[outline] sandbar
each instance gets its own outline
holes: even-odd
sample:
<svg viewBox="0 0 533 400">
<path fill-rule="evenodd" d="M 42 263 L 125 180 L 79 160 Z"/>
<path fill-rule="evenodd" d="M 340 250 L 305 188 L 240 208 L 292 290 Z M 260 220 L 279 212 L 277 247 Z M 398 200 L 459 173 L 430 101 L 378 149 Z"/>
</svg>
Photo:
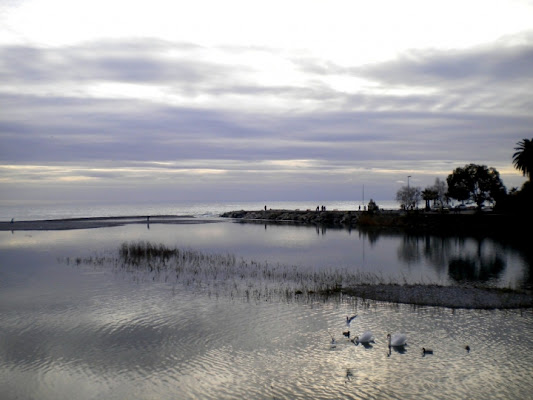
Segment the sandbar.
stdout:
<svg viewBox="0 0 533 400">
<path fill-rule="evenodd" d="M 165 215 L 157 216 L 141 216 L 96 217 L 86 218 L 75 218 L 61 219 L 39 220 L 17 221 L 12 222 L 0 221 L 0 231 L 42 231 L 63 230 L 86 229 L 112 227 L 133 224 L 141 224 L 145 225 L 160 224 L 196 224 L 220 222 L 222 220 L 212 219 L 200 219 L 193 216 Z"/>
<path fill-rule="evenodd" d="M 533 308 L 533 294 L 512 290 L 468 286 L 456 286 L 422 285 L 369 284 L 356 286 L 342 289 L 342 293 L 348 295 L 365 299 L 422 306 L 432 306 L 456 309 L 510 309 Z"/>
</svg>

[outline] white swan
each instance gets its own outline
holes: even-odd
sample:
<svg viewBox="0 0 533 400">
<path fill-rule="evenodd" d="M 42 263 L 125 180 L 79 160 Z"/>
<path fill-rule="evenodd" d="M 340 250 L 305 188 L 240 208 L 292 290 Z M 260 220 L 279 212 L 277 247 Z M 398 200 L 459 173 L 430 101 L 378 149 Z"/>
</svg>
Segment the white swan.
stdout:
<svg viewBox="0 0 533 400">
<path fill-rule="evenodd" d="M 354 344 L 357 343 L 368 343 L 373 341 L 374 339 L 373 335 L 371 331 L 365 331 L 364 333 L 359 336 L 356 336 L 353 340 Z"/>
<path fill-rule="evenodd" d="M 407 336 L 404 334 L 395 334 L 391 336 L 391 334 L 387 334 L 388 343 L 389 347 L 396 347 L 405 346 L 407 341 Z"/>
</svg>

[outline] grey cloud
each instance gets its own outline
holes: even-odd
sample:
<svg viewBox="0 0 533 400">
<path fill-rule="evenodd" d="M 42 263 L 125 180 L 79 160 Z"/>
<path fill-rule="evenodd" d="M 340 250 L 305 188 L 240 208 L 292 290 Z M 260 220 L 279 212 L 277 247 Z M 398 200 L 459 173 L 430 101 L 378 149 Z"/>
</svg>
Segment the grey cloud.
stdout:
<svg viewBox="0 0 533 400">
<path fill-rule="evenodd" d="M 439 86 L 443 84 L 457 82 L 461 83 L 476 82 L 519 82 L 533 79 L 533 31 L 505 38 L 493 43 L 466 49 L 458 50 L 413 49 L 390 61 L 353 67 L 337 65 L 329 61 L 312 58 L 301 58 L 292 60 L 302 71 L 319 75 L 349 75 L 366 78 L 389 84 L 419 86 Z"/>
<path fill-rule="evenodd" d="M 160 84 L 170 93 L 180 93 L 190 96 L 201 94 L 208 94 L 218 96 L 229 94 L 267 96 L 277 96 L 281 98 L 307 99 L 323 101 L 336 98 L 343 95 L 323 84 L 310 81 L 308 86 L 272 85 L 263 85 L 259 82 L 249 82 L 246 78 L 247 73 L 254 72 L 251 67 L 240 64 L 227 65 L 198 60 L 196 52 L 209 50 L 193 44 L 175 44 L 166 42 L 145 40 L 139 42 L 121 41 L 90 43 L 68 48 L 38 48 L 22 46 L 14 46 L 0 47 L 0 79 L 23 87 L 27 85 L 54 84 L 73 82 L 80 85 L 96 82 L 114 82 L 140 84 Z M 276 53 L 273 49 L 234 48 L 222 47 L 230 55 L 246 51 Z M 172 51 L 176 51 L 179 55 L 172 58 L 162 57 Z"/>
<path fill-rule="evenodd" d="M 490 44 L 462 50 L 446 50 L 420 49 L 412 50 L 390 61 L 360 66 L 348 67 L 337 65 L 326 60 L 304 58 L 292 60 L 302 71 L 320 77 L 339 75 L 365 79 L 378 85 L 385 91 L 392 89 L 404 91 L 403 95 L 369 94 L 358 93 L 348 95 L 345 100 L 347 106 L 377 110 L 411 110 L 442 111 L 463 110 L 500 112 L 528 113 L 533 106 L 533 100 L 526 89 L 533 86 L 533 32 L 525 32 L 518 35 L 507 37 Z"/>
<path fill-rule="evenodd" d="M 251 112 L 246 110 L 198 109 L 165 105 L 139 100 L 119 100 L 0 94 L 0 158 L 3 163 L 85 163 L 93 165 L 131 166 L 131 162 L 169 161 L 180 160 L 195 168 L 210 167 L 230 168 L 224 161 L 236 160 L 266 171 L 275 168 L 261 161 L 305 159 L 325 160 L 343 165 L 404 165 L 418 160 L 473 161 L 486 159 L 507 162 L 518 139 L 531 136 L 532 119 L 528 114 L 516 115 L 515 110 L 533 110 L 533 100 L 524 94 L 532 73 L 524 65 L 532 65 L 533 46 L 529 42 L 452 52 L 413 52 L 408 56 L 386 63 L 356 68 L 342 68 L 327 61 L 319 62 L 305 58 L 296 62 L 310 74 L 307 86 L 275 85 L 269 86 L 247 82 L 240 77 L 241 65 L 225 66 L 196 61 L 188 56 L 206 49 L 190 44 L 176 44 L 159 41 L 117 42 L 82 44 L 66 50 L 19 47 L 0 47 L 0 79 L 15 85 L 91 80 L 105 80 L 138 83 L 162 82 L 170 90 L 186 90 L 221 95 L 236 93 L 251 96 L 263 96 L 316 101 L 317 109 L 306 112 Z M 339 93 L 315 78 L 328 74 L 340 74 L 367 77 L 385 85 L 430 86 L 438 89 L 437 93 L 395 95 L 385 94 Z M 158 56 L 173 49 L 182 55 L 176 60 L 169 61 Z M 86 171 L 79 174 L 91 177 L 110 177 L 110 172 Z M 326 108 L 330 100 L 338 101 L 343 111 L 329 112 Z M 498 112 L 480 113 L 480 108 Z M 237 53 L 246 49 L 226 49 Z"/>
<path fill-rule="evenodd" d="M 0 106 L 6 111 L 0 124 L 0 158 L 4 163 L 45 162 L 72 162 L 87 161 L 103 163 L 110 159 L 120 163 L 127 161 L 218 160 L 240 160 L 245 161 L 307 159 L 350 161 L 358 162 L 367 160 L 468 159 L 488 141 L 492 145 L 479 157 L 502 156 L 497 153 L 504 149 L 510 154 L 515 143 L 530 134 L 531 118 L 526 117 L 456 113 L 398 112 L 389 111 L 361 112 L 315 112 L 285 115 L 257 113 L 225 112 L 214 110 L 199 110 L 158 105 L 139 101 L 82 100 L 4 96 L 0 101 Z M 15 111 L 22 107 L 29 118 L 20 120 Z M 506 136 L 501 132 L 512 132 Z"/>
<path fill-rule="evenodd" d="M 450 51 L 413 51 L 396 60 L 390 62 L 358 68 L 354 72 L 363 76 L 373 78 L 385 83 L 428 86 L 438 86 L 448 83 L 468 84 L 474 82 L 483 82 L 487 84 L 518 83 L 533 80 L 533 43 L 524 45 L 509 47 L 490 46 L 472 50 Z"/>
<path fill-rule="evenodd" d="M 195 60 L 189 54 L 201 48 L 192 44 L 173 44 L 165 42 L 144 40 L 139 42 L 110 42 L 94 43 L 64 48 L 39 48 L 23 46 L 5 46 L 0 48 L 0 76 L 2 80 L 14 83 L 54 83 L 72 81 L 113 81 L 133 83 L 180 83 L 191 85 L 216 79 L 226 79 L 232 74 L 233 68 L 219 64 Z M 177 51 L 181 55 L 171 59 L 163 59 L 162 55 L 170 51 Z"/>
</svg>

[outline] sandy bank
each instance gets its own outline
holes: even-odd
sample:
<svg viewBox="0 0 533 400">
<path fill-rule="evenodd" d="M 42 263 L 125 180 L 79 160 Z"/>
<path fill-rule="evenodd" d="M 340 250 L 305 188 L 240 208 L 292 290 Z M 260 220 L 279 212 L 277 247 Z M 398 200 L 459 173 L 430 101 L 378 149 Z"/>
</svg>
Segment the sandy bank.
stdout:
<svg viewBox="0 0 533 400">
<path fill-rule="evenodd" d="M 343 289 L 342 293 L 352 296 L 367 299 L 381 301 L 427 306 L 434 306 L 452 308 L 481 309 L 502 309 L 533 308 L 533 295 L 509 290 L 470 287 L 427 285 L 362 285 Z"/>
<path fill-rule="evenodd" d="M 17 231 L 40 230 L 61 230 L 84 229 L 111 227 L 133 224 L 153 225 L 154 224 L 196 224 L 218 222 L 217 220 L 207 219 L 199 219 L 192 216 L 163 215 L 159 216 L 150 216 L 149 220 L 146 216 L 99 217 L 49 220 L 17 221 L 11 222 L 0 221 L 0 231 Z"/>
</svg>

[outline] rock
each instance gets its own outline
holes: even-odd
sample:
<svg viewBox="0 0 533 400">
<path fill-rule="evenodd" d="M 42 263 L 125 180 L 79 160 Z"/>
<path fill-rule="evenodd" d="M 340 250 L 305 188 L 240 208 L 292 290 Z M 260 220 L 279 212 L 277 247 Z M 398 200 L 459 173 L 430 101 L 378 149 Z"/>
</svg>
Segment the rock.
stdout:
<svg viewBox="0 0 533 400">
<path fill-rule="evenodd" d="M 314 224 L 336 226 L 355 226 L 358 219 L 358 212 L 354 211 L 323 211 L 277 210 L 255 211 L 233 211 L 222 214 L 221 217 L 239 219 L 251 221 L 253 220 L 262 221 L 293 222 L 307 224 Z"/>
</svg>

